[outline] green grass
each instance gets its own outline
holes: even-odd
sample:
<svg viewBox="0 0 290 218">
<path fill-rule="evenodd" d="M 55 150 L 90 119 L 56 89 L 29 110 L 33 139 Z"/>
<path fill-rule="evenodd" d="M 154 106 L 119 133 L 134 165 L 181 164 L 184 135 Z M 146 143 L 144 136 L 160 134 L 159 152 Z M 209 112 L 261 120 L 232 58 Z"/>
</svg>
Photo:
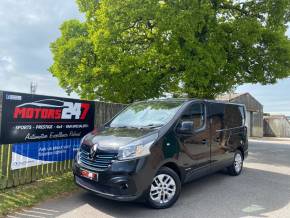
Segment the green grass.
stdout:
<svg viewBox="0 0 290 218">
<path fill-rule="evenodd" d="M 30 184 L 20 186 L 0 191 L 0 216 L 4 216 L 13 211 L 19 209 L 23 207 L 29 207 L 34 205 L 42 201 L 47 199 L 56 197 L 63 194 L 75 191 L 79 188 L 74 184 L 73 177 L 72 173 L 66 173 L 61 176 L 48 177 Z"/>
</svg>

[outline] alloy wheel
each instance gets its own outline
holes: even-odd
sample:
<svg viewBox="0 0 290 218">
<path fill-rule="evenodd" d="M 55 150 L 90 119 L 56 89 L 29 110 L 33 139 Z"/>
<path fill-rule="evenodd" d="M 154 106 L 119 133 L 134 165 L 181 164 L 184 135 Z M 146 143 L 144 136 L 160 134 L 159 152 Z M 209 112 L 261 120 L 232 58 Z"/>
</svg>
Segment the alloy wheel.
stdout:
<svg viewBox="0 0 290 218">
<path fill-rule="evenodd" d="M 236 153 L 234 163 L 234 167 L 236 172 L 239 173 L 241 171 L 243 163 L 243 159 L 240 153 Z"/>
<path fill-rule="evenodd" d="M 151 200 L 159 204 L 165 204 L 172 200 L 175 195 L 176 191 L 176 183 L 175 181 L 170 175 L 166 174 L 160 174 L 156 176 L 155 176 L 151 185 L 150 192 L 150 196 Z"/>
</svg>

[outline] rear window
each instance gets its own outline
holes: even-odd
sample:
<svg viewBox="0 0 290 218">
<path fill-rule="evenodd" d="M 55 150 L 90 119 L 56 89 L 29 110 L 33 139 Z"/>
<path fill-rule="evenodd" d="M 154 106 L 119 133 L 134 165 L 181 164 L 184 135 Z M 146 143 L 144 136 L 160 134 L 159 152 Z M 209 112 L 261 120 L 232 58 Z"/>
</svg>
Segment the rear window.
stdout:
<svg viewBox="0 0 290 218">
<path fill-rule="evenodd" d="M 224 116 L 225 122 L 225 128 L 233 128 L 243 126 L 245 122 L 245 115 L 244 106 L 234 105 L 229 104 L 225 106 L 225 118 Z"/>
<path fill-rule="evenodd" d="M 239 106 L 239 108 L 242 118 L 242 125 L 245 125 L 246 116 L 245 107 L 243 106 Z"/>
</svg>

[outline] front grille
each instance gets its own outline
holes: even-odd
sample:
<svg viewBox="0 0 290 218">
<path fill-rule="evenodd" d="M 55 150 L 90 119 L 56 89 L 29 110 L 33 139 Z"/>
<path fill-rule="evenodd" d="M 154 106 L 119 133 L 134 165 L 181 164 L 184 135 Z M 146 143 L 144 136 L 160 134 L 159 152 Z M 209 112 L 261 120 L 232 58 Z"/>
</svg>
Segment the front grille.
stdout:
<svg viewBox="0 0 290 218">
<path fill-rule="evenodd" d="M 92 160 L 89 156 L 89 152 L 82 146 L 81 145 L 80 154 L 80 161 L 84 167 L 94 170 L 99 169 L 105 169 L 111 166 L 113 159 L 114 161 L 117 157 L 118 156 L 114 153 L 109 153 L 99 152 L 97 153 L 95 158 L 93 159 Z"/>
</svg>

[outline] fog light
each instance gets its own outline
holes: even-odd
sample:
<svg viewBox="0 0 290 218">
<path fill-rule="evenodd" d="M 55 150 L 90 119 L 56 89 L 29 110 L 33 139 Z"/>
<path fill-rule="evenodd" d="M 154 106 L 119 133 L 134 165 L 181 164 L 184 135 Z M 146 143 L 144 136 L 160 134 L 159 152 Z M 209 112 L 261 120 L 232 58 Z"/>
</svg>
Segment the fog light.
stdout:
<svg viewBox="0 0 290 218">
<path fill-rule="evenodd" d="M 120 185 L 120 189 L 123 190 L 127 190 L 128 188 L 128 184 L 126 183 L 124 183 Z"/>
</svg>

